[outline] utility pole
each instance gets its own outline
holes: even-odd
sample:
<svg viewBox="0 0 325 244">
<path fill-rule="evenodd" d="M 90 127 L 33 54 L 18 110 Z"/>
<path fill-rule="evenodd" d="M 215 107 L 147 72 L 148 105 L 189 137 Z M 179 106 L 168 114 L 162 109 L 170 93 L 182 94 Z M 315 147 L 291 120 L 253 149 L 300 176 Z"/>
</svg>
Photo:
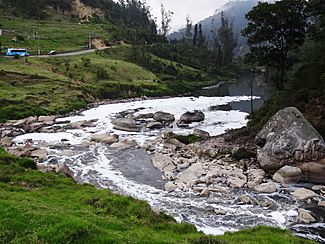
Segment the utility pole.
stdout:
<svg viewBox="0 0 325 244">
<path fill-rule="evenodd" d="M 40 44 L 40 35 L 37 31 L 38 36 L 37 41 L 37 48 L 38 46 L 37 50 L 38 48 L 37 53 L 39 55 L 41 55 Z"/>
<path fill-rule="evenodd" d="M 92 40 L 91 33 L 90 31 L 89 36 L 89 40 L 88 49 L 91 49 L 92 47 L 91 38 Z"/>
</svg>

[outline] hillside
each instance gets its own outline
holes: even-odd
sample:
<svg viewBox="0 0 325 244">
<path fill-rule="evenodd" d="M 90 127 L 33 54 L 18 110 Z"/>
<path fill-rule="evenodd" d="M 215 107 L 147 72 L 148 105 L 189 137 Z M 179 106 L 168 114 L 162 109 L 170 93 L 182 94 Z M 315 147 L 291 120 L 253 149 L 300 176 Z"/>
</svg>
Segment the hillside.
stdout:
<svg viewBox="0 0 325 244">
<path fill-rule="evenodd" d="M 238 0 L 234 1 L 231 1 L 227 3 L 219 9 L 215 10 L 212 15 L 198 22 L 197 24 L 201 24 L 205 36 L 211 43 L 214 39 L 217 31 L 221 24 L 221 14 L 222 12 L 229 18 L 233 21 L 233 26 L 234 34 L 237 39 L 238 43 L 235 52 L 236 56 L 241 56 L 248 52 L 248 48 L 247 43 L 245 38 L 240 33 L 242 29 L 246 26 L 247 22 L 245 18 L 245 14 L 249 12 L 259 1 L 257 0 Z M 177 32 L 175 32 L 169 35 L 169 39 L 182 39 L 186 29 L 182 29 Z"/>
</svg>

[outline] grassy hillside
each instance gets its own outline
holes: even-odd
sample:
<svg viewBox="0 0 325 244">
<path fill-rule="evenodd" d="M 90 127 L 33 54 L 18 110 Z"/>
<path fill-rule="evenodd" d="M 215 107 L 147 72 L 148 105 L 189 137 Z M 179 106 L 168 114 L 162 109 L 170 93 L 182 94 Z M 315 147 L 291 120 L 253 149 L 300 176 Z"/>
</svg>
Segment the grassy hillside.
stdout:
<svg viewBox="0 0 325 244">
<path fill-rule="evenodd" d="M 196 231 L 194 227 L 188 224 L 178 224 L 171 218 L 163 214 L 157 214 L 152 211 L 149 205 L 144 202 L 128 197 L 116 195 L 107 190 L 98 190 L 89 185 L 77 185 L 69 178 L 63 176 L 40 172 L 34 169 L 35 165 L 31 160 L 24 158 L 17 158 L 8 154 L 0 147 L 0 243 L 254 243 L 313 243 L 291 236 L 290 232 L 271 228 L 261 227 L 219 237 L 207 237 Z"/>
<path fill-rule="evenodd" d="M 37 54 L 38 45 L 42 54 L 46 54 L 51 50 L 56 50 L 60 52 L 75 50 L 87 49 L 89 41 L 89 34 L 94 39 L 96 38 L 105 41 L 111 40 L 112 34 L 111 25 L 107 24 L 94 24 L 86 23 L 82 24 L 70 22 L 62 17 L 59 21 L 40 21 L 10 17 L 0 17 L 0 24 L 4 31 L 4 35 L 0 37 L 1 46 L 4 53 L 6 48 L 27 48 L 31 54 Z"/>
<path fill-rule="evenodd" d="M 0 122 L 9 119 L 17 119 L 33 115 L 64 113 L 85 107 L 87 103 L 102 99 L 126 98 L 144 96 L 159 96 L 180 94 L 194 90 L 201 86 L 217 82 L 198 70 L 162 59 L 153 56 L 151 61 L 153 69 L 148 70 L 146 65 L 132 62 L 130 46 L 123 45 L 105 51 L 86 55 L 66 57 L 37 58 L 33 57 L 16 59 L 10 59 L 0 58 L 0 102 Z"/>
</svg>

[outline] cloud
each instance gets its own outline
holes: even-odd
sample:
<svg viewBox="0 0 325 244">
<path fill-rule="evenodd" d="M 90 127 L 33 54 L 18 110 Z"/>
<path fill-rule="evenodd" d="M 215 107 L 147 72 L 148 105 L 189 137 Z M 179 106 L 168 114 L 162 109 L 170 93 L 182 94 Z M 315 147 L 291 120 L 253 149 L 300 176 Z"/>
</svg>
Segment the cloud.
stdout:
<svg viewBox="0 0 325 244">
<path fill-rule="evenodd" d="M 147 0 L 145 1 L 149 7 L 150 5 L 151 12 L 157 19 L 158 27 L 160 24 L 160 14 L 161 16 L 160 9 L 161 3 L 163 3 L 166 10 L 168 10 L 174 13 L 172 20 L 171 27 L 172 25 L 172 30 L 176 30 L 185 26 L 186 21 L 186 17 L 188 14 L 193 21 L 193 24 L 213 14 L 215 10 L 219 8 L 230 0 Z"/>
</svg>

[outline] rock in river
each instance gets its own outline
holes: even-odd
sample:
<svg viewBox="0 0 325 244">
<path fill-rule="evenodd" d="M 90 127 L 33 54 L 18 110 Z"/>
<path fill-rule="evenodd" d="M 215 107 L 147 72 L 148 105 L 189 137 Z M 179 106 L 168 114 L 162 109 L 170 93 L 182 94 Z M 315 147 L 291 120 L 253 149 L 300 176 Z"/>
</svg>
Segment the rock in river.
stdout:
<svg viewBox="0 0 325 244">
<path fill-rule="evenodd" d="M 289 166 L 284 166 L 276 172 L 273 176 L 273 180 L 279 182 L 283 185 L 285 185 L 291 183 L 295 183 L 299 182 L 302 176 L 302 171 L 300 168 Z"/>
<path fill-rule="evenodd" d="M 200 122 L 204 120 L 205 118 L 205 116 L 203 112 L 198 110 L 194 110 L 193 112 L 187 112 L 183 114 L 180 118 L 180 121 L 183 123 L 189 124 L 193 122 Z"/>
<path fill-rule="evenodd" d="M 314 192 L 310 190 L 303 188 L 299 188 L 295 190 L 292 194 L 296 199 L 301 200 L 306 200 L 317 196 L 318 195 Z"/>
<path fill-rule="evenodd" d="M 130 132 L 140 132 L 142 128 L 137 125 L 135 120 L 131 118 L 118 118 L 113 121 L 112 120 L 112 124 L 115 126 L 113 128 L 117 130 L 120 130 Z"/>
<path fill-rule="evenodd" d="M 323 139 L 319 134 L 305 118 L 300 111 L 293 107 L 287 107 L 277 112 L 267 123 L 257 136 L 260 138 L 265 140 L 265 145 L 258 149 L 258 160 L 263 169 L 269 172 L 274 172 L 285 165 L 294 165 L 300 162 L 309 162 L 318 160 L 325 157 L 325 144 Z"/>
<path fill-rule="evenodd" d="M 153 117 L 155 121 L 161 122 L 165 124 L 167 124 L 171 123 L 175 121 L 175 116 L 172 114 L 165 112 L 159 111 L 155 113 Z"/>
</svg>

